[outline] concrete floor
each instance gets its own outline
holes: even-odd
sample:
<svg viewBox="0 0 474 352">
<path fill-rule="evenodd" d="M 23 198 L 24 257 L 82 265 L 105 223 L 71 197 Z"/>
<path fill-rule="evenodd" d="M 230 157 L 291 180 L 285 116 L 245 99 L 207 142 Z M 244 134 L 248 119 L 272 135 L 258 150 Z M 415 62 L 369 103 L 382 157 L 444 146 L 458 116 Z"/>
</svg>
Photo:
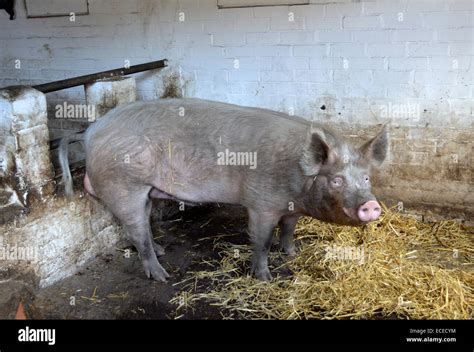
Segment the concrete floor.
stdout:
<svg viewBox="0 0 474 352">
<path fill-rule="evenodd" d="M 175 306 L 169 303 L 170 299 L 180 291 L 180 285 L 172 286 L 184 279 L 187 271 L 203 269 L 202 258 L 216 258 L 217 254 L 213 250 L 213 235 L 233 234 L 225 240 L 238 244 L 249 243 L 246 231 L 246 211 L 240 207 L 206 205 L 189 208 L 183 212 L 179 212 L 162 222 L 153 220 L 153 233 L 158 242 L 165 247 L 166 254 L 159 260 L 171 276 L 167 283 L 160 283 L 146 278 L 136 252 L 125 240 L 113 252 L 101 254 L 75 275 L 42 289 L 36 289 L 26 280 L 10 280 L 1 284 L 5 289 L 0 290 L 0 313 L 12 319 L 21 296 L 28 318 L 35 319 L 173 319 L 176 315 Z M 220 318 L 221 314 L 217 309 L 204 303 L 199 303 L 194 311 L 189 311 L 180 319 L 205 319 Z M 123 250 L 129 248 L 132 256 L 125 258 Z M 205 240 L 197 241 L 204 237 L 212 237 Z"/>
</svg>

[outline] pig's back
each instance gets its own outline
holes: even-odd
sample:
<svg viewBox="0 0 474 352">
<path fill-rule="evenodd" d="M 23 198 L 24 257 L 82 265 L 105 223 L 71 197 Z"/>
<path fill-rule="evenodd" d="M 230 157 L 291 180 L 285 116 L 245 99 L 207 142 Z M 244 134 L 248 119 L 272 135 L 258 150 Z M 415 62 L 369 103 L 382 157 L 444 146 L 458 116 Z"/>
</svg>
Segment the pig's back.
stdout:
<svg viewBox="0 0 474 352">
<path fill-rule="evenodd" d="M 86 141 L 93 136 L 106 138 L 112 134 L 133 135 L 147 136 L 153 140 L 157 138 L 188 141 L 198 144 L 204 144 L 211 138 L 218 136 L 221 144 L 223 139 L 231 140 L 234 145 L 245 145 L 251 148 L 257 143 L 288 138 L 293 138 L 309 130 L 311 124 L 306 120 L 296 116 L 291 116 L 278 112 L 259 108 L 245 107 L 224 103 L 190 98 L 188 99 L 166 99 L 136 102 L 119 107 L 111 111 L 87 130 Z"/>
<path fill-rule="evenodd" d="M 301 146 L 310 127 L 310 123 L 306 120 L 263 109 L 251 108 L 196 99 L 164 99 L 156 101 L 137 102 L 116 108 L 90 127 L 86 134 L 86 164 L 89 177 L 96 186 L 105 175 L 119 175 L 122 181 L 149 184 L 178 198 L 194 202 L 211 201 L 244 204 L 258 187 L 268 197 L 285 182 L 294 185 L 298 190 L 300 181 L 299 162 L 301 155 Z M 229 165 L 217 167 L 219 154 L 227 151 L 255 155 L 255 168 L 248 165 L 235 166 Z M 134 162 L 128 163 L 120 162 L 127 159 Z"/>
</svg>

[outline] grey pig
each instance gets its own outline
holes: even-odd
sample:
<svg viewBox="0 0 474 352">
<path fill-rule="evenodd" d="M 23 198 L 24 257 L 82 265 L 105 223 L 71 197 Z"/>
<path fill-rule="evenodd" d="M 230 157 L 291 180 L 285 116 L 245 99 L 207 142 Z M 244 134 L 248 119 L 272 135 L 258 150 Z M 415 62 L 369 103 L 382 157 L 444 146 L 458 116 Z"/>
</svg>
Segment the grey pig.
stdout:
<svg viewBox="0 0 474 352">
<path fill-rule="evenodd" d="M 75 135 L 63 138 L 60 145 L 60 160 L 67 197 L 72 195 L 72 184 L 67 155 L 69 143 L 74 140 L 84 140 L 86 155 L 86 172 L 84 183 L 86 191 L 103 202 L 122 223 L 128 238 L 138 250 L 147 277 L 164 282 L 169 276 L 157 259 L 165 250 L 153 241 L 149 220 L 151 208 L 151 198 L 173 199 L 185 202 L 217 202 L 243 205 L 248 211 L 248 231 L 253 245 L 252 272 L 258 279 L 268 281 L 272 279 L 268 266 L 268 254 L 272 241 L 273 230 L 278 225 L 281 231 L 280 246 L 289 255 L 295 255 L 293 235 L 298 218 L 305 215 L 333 223 L 351 225 L 360 225 L 376 219 L 381 215 L 381 208 L 371 191 L 370 176 L 372 167 L 380 165 L 386 157 L 388 141 L 385 126 L 379 134 L 358 148 L 327 128 L 299 117 L 268 110 L 195 99 L 165 99 L 153 101 L 140 101 L 115 108 L 89 127 L 83 135 Z"/>
</svg>

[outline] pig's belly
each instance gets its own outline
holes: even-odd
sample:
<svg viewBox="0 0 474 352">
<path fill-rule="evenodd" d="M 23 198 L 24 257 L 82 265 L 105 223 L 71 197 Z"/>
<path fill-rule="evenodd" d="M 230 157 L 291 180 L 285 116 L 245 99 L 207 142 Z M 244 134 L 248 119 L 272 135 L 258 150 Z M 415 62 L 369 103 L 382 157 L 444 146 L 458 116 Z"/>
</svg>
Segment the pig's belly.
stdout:
<svg viewBox="0 0 474 352">
<path fill-rule="evenodd" d="M 155 170 L 155 175 L 152 185 L 157 189 L 177 199 L 195 203 L 214 202 L 240 204 L 242 192 L 242 185 L 245 178 L 245 173 L 240 167 L 232 166 L 222 166 L 216 164 L 215 153 L 210 145 L 203 151 L 181 144 L 176 146 L 172 155 L 172 162 L 169 162 L 168 155 L 164 154 L 164 159 L 159 160 Z M 186 152 L 189 150 L 193 152 Z"/>
<path fill-rule="evenodd" d="M 207 202 L 236 204 L 240 204 L 240 197 L 237 196 L 224 190 L 220 190 L 214 187 L 215 188 L 206 189 L 206 186 L 201 189 L 174 189 L 167 191 L 162 190 L 155 187 L 150 191 L 150 197 L 164 199 L 171 199 L 177 201 L 182 201 L 186 203 L 207 203 Z"/>
<path fill-rule="evenodd" d="M 232 185 L 228 183 L 222 183 L 210 180 L 208 180 L 199 184 L 181 183 L 162 185 L 155 185 L 150 194 L 151 197 L 181 201 L 193 203 L 202 203 L 211 202 L 235 204 L 240 204 L 241 199 L 239 189 L 236 185 Z"/>
</svg>

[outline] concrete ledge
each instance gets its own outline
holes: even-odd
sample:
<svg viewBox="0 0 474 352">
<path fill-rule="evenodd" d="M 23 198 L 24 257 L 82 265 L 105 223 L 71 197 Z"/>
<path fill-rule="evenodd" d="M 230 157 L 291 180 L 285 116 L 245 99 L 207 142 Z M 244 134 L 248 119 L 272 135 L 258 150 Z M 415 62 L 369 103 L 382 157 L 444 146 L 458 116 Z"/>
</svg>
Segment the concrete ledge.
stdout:
<svg viewBox="0 0 474 352">
<path fill-rule="evenodd" d="M 6 270 L 11 269 L 16 272 L 33 273 L 38 278 L 40 287 L 47 286 L 61 279 L 74 274 L 83 265 L 100 253 L 113 250 L 115 245 L 120 239 L 121 230 L 110 212 L 95 200 L 87 196 L 78 195 L 68 202 L 65 198 L 53 197 L 49 198 L 42 208 L 36 207 L 32 209 L 28 216 L 20 216 L 15 222 L 0 226 L 0 230 L 2 242 L 0 246 L 0 266 Z"/>
</svg>

